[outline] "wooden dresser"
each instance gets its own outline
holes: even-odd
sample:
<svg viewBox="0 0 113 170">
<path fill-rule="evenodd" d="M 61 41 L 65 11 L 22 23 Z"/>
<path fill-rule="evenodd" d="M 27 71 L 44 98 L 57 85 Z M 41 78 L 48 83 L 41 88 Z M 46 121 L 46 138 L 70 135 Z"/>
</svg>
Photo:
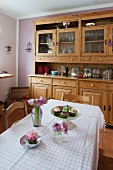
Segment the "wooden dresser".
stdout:
<svg viewBox="0 0 113 170">
<path fill-rule="evenodd" d="M 38 98 L 41 96 L 45 97 L 47 99 L 52 98 L 60 100 L 62 92 L 65 92 L 71 94 L 76 94 L 88 96 L 93 95 L 94 97 L 94 105 L 95 105 L 99 106 L 104 114 L 105 118 L 107 124 L 109 124 L 113 125 L 113 80 L 105 80 L 94 78 L 82 79 L 84 78 L 74 78 L 70 76 L 68 77 L 64 77 L 59 75 L 55 76 L 49 75 L 41 75 L 31 74 L 33 75 L 29 75 L 29 94 L 30 98 Z"/>
</svg>

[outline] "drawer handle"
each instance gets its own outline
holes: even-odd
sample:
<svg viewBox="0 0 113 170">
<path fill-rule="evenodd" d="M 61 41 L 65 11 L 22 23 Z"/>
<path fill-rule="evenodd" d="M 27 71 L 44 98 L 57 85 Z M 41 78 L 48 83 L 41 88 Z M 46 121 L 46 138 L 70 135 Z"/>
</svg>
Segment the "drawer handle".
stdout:
<svg viewBox="0 0 113 170">
<path fill-rule="evenodd" d="M 43 82 L 43 80 L 40 81 Z"/>
<path fill-rule="evenodd" d="M 110 107 L 109 105 L 108 110 L 111 111 L 111 106 Z"/>
<path fill-rule="evenodd" d="M 104 112 L 106 110 L 106 106 L 104 104 Z"/>
<path fill-rule="evenodd" d="M 102 60 L 100 57 L 100 62 Z"/>
<path fill-rule="evenodd" d="M 93 85 L 95 84 L 91 84 L 91 87 L 95 86 Z"/>
<path fill-rule="evenodd" d="M 86 60 L 87 61 L 88 61 L 87 57 Z"/>
<path fill-rule="evenodd" d="M 71 61 L 73 60 L 72 58 Z"/>
</svg>

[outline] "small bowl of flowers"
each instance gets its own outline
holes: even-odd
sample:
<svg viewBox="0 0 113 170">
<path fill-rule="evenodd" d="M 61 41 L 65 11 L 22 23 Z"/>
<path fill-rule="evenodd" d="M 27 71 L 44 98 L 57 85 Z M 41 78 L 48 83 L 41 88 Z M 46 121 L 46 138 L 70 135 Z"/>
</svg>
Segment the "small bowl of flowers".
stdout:
<svg viewBox="0 0 113 170">
<path fill-rule="evenodd" d="M 28 141 L 28 145 L 29 147 L 33 147 L 37 146 L 40 142 L 41 139 L 37 132 L 33 130 L 29 131 L 26 135 L 26 140 Z"/>
<path fill-rule="evenodd" d="M 40 143 L 41 139 L 41 138 L 35 130 L 30 130 L 32 131 L 27 131 L 29 132 L 20 139 L 20 144 L 25 147 L 29 147 L 30 148 L 35 147 Z"/>
</svg>

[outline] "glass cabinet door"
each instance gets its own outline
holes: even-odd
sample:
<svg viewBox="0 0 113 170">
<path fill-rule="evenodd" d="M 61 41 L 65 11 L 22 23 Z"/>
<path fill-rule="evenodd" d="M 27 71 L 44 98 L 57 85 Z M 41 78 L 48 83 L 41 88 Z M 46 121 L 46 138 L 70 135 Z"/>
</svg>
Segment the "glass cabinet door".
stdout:
<svg viewBox="0 0 113 170">
<path fill-rule="evenodd" d="M 113 26 L 111 25 L 112 26 L 108 26 L 108 32 L 109 38 L 107 44 L 109 53 L 108 51 L 109 56 L 110 55 L 113 55 Z"/>
<path fill-rule="evenodd" d="M 72 54 L 70 55 L 74 55 L 76 54 L 77 56 L 77 31 L 74 30 L 76 29 L 64 29 L 62 30 L 58 30 L 57 35 L 57 44 L 56 42 L 57 50 L 57 55 L 64 55 L 64 54 L 68 55 Z"/>
<path fill-rule="evenodd" d="M 111 34 L 112 40 L 111 39 L 112 42 L 112 55 L 113 53 L 113 25 L 112 28 L 112 36 Z"/>
<path fill-rule="evenodd" d="M 95 28 L 97 29 L 91 28 L 85 28 L 84 30 L 83 28 L 82 34 L 83 38 L 82 36 L 82 55 L 87 54 L 87 55 L 90 54 L 97 55 L 95 54 L 100 55 L 105 55 L 106 53 L 106 47 L 107 41 L 105 39 L 105 35 L 104 31 L 105 32 L 104 28 Z"/>
<path fill-rule="evenodd" d="M 37 42 L 36 47 L 36 54 L 44 55 L 42 54 L 46 55 L 50 55 L 49 56 L 54 54 L 55 48 L 55 38 L 54 40 L 55 36 L 55 32 L 53 31 L 38 31 L 37 33 L 37 37 L 36 44 Z"/>
</svg>

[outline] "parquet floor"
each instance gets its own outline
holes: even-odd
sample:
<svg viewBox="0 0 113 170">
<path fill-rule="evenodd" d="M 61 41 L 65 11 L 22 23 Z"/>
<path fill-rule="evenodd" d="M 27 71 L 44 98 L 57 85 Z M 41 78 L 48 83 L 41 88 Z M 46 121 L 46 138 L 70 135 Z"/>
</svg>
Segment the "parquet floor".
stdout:
<svg viewBox="0 0 113 170">
<path fill-rule="evenodd" d="M 101 130 L 100 135 L 99 150 L 99 157 L 98 170 L 113 170 L 113 129 L 106 128 L 104 133 L 103 148 L 102 150 L 102 132 Z"/>
</svg>

